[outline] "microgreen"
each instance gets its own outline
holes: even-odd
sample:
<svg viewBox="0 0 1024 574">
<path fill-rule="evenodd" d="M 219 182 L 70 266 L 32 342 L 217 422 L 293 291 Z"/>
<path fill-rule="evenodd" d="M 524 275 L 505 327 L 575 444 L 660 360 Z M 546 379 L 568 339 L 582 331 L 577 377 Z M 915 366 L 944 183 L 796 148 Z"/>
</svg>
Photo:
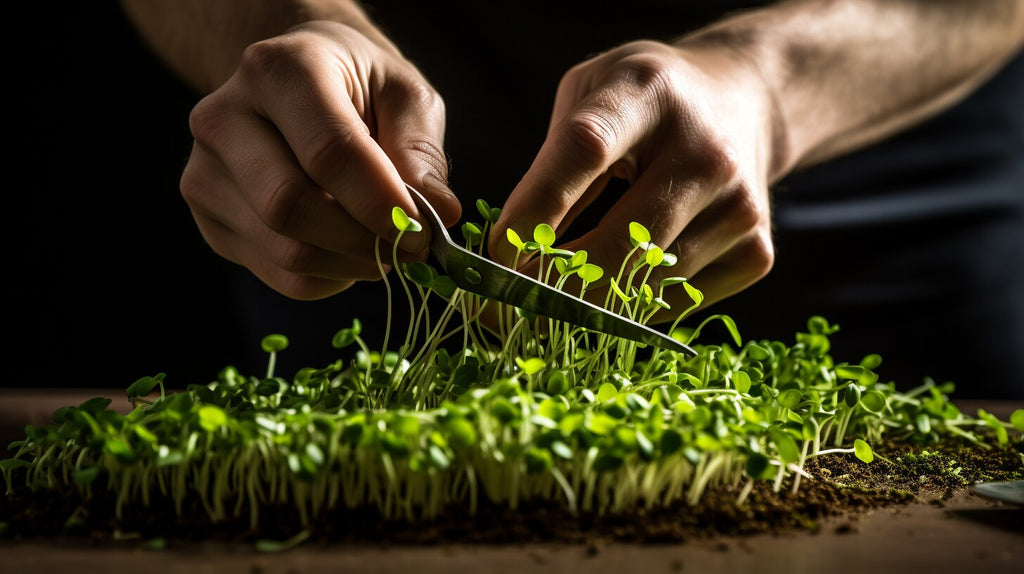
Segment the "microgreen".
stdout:
<svg viewBox="0 0 1024 574">
<path fill-rule="evenodd" d="M 695 505 L 713 485 L 735 485 L 741 505 L 759 480 L 797 491 L 807 460 L 820 456 L 852 456 L 869 465 L 878 457 L 871 446 L 887 439 L 934 443 L 954 436 L 991 448 L 1005 444 L 1012 433 L 1024 432 L 1024 411 L 1017 410 L 1007 423 L 984 411 L 964 414 L 948 399 L 955 386 L 930 380 L 904 393 L 877 377 L 878 354 L 849 363 L 833 359 L 831 337 L 839 327 L 815 315 L 791 342 L 742 339 L 736 323 L 727 315 L 711 315 L 695 325 L 682 323 L 705 299 L 699 288 L 680 276 L 649 284 L 654 268 L 674 265 L 677 259 L 653 243 L 648 229 L 633 221 L 626 230 L 633 248 L 605 288 L 605 308 L 645 324 L 676 300 L 689 300 L 666 332 L 694 346 L 696 357 L 650 348 L 523 312 L 497 307 L 498 327 L 482 322 L 483 311 L 497 304 L 457 289 L 452 280 L 423 261 L 399 265 L 395 246 L 390 264 L 412 311 L 400 348 L 389 349 L 391 289 L 377 239 L 375 254 L 388 295 L 388 324 L 381 350 L 371 350 L 363 339 L 361 321 L 353 318 L 330 339 L 340 356 L 331 364 L 307 367 L 286 378 L 275 373 L 276 356 L 289 348 L 286 336 L 272 333 L 260 341 L 269 361 L 264 376 L 245 375 L 227 366 L 211 382 L 172 389 L 164 373 L 138 379 L 125 389 L 135 408 L 125 416 L 110 409 L 111 399 L 100 397 L 55 411 L 50 425 L 25 427 L 25 438 L 9 445 L 10 458 L 0 460 L 7 496 L 67 488 L 87 496 L 101 488 L 112 492 L 117 517 L 128 507 L 144 508 L 155 498 L 167 499 L 181 514 L 194 499 L 212 522 L 245 517 L 257 531 L 269 505 L 291 505 L 300 519 L 292 539 L 260 541 L 260 551 L 282 551 L 306 540 L 312 522 L 329 509 L 375 509 L 385 519 L 417 520 L 438 517 L 448 505 L 462 504 L 473 513 L 483 501 L 515 509 L 527 499 L 540 499 L 573 512 L 614 513 L 682 501 Z M 585 290 L 596 289 L 606 270 L 587 261 L 587 252 L 559 250 L 554 230 L 543 223 L 535 228 L 530 243 L 508 228 L 506 237 L 517 253 L 538 253 L 540 277 L 562 287 L 570 276 L 578 276 Z M 467 222 L 462 229 L 469 248 L 482 248 L 501 211 L 477 201 L 481 224 Z M 700 333 L 711 322 L 719 322 L 730 333 L 728 342 L 700 343 Z M 421 228 L 397 206 L 391 213 L 398 238 Z"/>
</svg>

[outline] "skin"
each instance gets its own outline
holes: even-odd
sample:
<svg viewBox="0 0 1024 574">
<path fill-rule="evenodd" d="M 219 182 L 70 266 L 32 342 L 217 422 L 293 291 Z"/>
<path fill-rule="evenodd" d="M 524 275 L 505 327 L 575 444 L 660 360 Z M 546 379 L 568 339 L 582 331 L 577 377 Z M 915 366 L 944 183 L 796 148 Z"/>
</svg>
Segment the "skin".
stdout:
<svg viewBox="0 0 1024 574">
<path fill-rule="evenodd" d="M 588 251 L 590 261 L 614 270 L 631 248 L 626 230 L 632 220 L 649 228 L 655 243 L 679 257 L 677 265 L 656 276 L 684 276 L 704 292 L 706 306 L 745 289 L 769 273 L 774 261 L 769 187 L 789 172 L 867 146 L 936 114 L 969 94 L 1018 52 L 1024 42 L 1024 1 L 976 1 L 809 0 L 783 3 L 733 16 L 671 42 L 635 41 L 609 50 L 568 70 L 558 89 L 547 136 L 533 163 L 508 198 L 488 249 L 494 258 L 510 265 L 514 250 L 504 239 L 507 226 L 527 238 L 540 222 L 562 232 L 614 177 L 628 180 L 629 188 L 594 229 L 563 248 Z M 403 179 L 427 194 L 449 226 L 459 220 L 459 202 L 447 187 L 447 165 L 443 151 L 444 105 L 429 83 L 375 27 L 357 5 L 349 2 L 219 2 L 211 16 L 207 2 L 124 1 L 126 11 L 157 52 L 198 89 L 207 93 L 189 120 L 196 142 L 180 186 L 206 240 L 221 256 L 245 266 L 283 295 L 299 299 L 323 298 L 378 274 L 373 259 L 373 237 L 395 238 L 388 213 L 394 204 L 419 215 L 402 185 Z M 413 257 L 423 257 L 426 236 L 422 233 L 399 246 Z M 690 300 L 674 289 L 673 308 L 685 308 Z M 248 19 L 228 19 L 236 8 L 248 14 Z M 220 54 L 220 59 L 195 57 L 205 53 Z"/>
</svg>

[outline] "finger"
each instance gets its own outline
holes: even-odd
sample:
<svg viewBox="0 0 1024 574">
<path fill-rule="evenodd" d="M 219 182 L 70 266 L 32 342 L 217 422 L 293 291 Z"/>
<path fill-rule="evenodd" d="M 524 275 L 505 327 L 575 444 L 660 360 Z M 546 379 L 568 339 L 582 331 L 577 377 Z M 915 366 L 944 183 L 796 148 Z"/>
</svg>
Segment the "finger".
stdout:
<svg viewBox="0 0 1024 574">
<path fill-rule="evenodd" d="M 774 254 L 770 237 L 765 233 L 759 233 L 747 237 L 735 245 L 723 255 L 697 272 L 689 281 L 695 287 L 705 296 L 700 308 L 704 309 L 746 289 L 767 275 L 773 266 Z M 671 310 L 660 310 L 652 319 L 653 324 L 675 320 L 679 313 L 691 305 L 693 301 L 679 288 L 674 294 L 665 296 L 672 306 Z"/>
<path fill-rule="evenodd" d="M 698 154 L 684 154 L 682 160 L 674 155 L 659 158 L 606 214 L 601 220 L 599 232 L 590 234 L 583 246 L 594 253 L 597 260 L 603 263 L 616 263 L 622 260 L 633 247 L 628 241 L 631 222 L 641 223 L 650 233 L 652 243 L 680 258 L 680 267 L 692 273 L 729 248 L 734 243 L 760 225 L 768 226 L 767 191 L 756 192 L 734 176 L 733 170 L 727 166 L 712 166 Z"/>
<path fill-rule="evenodd" d="M 244 266 L 263 282 L 276 291 L 296 300 L 313 300 L 322 299 L 346 290 L 355 283 L 355 279 L 331 279 L 308 274 L 298 274 L 279 266 L 267 258 L 253 257 L 254 251 L 243 238 L 226 226 L 217 221 L 198 216 L 197 223 L 202 230 L 204 236 L 211 245 L 216 244 L 222 247 L 217 252 L 227 259 Z"/>
<path fill-rule="evenodd" d="M 182 177 L 181 188 L 200 230 L 208 244 L 222 257 L 254 270 L 261 278 L 270 275 L 270 268 L 296 275 L 302 275 L 336 282 L 354 279 L 377 279 L 383 274 L 374 257 L 372 247 L 366 248 L 357 241 L 341 247 L 351 253 L 329 251 L 278 233 L 264 225 L 250 208 L 227 171 L 217 159 L 196 144 Z M 292 295 L 294 291 L 307 291 L 300 287 L 292 287 L 287 294 Z M 308 295 L 295 294 L 295 298 L 308 298 Z M 276 285 L 284 282 L 280 279 L 274 279 Z M 383 249 L 390 252 L 390 245 L 385 245 Z M 385 255 L 383 260 L 389 260 L 391 255 Z M 384 266 L 383 273 L 390 267 Z"/>
<path fill-rule="evenodd" d="M 360 78 L 350 65 L 336 59 L 327 61 L 313 57 L 273 58 L 253 56 L 260 73 L 253 74 L 256 94 L 251 103 L 278 129 L 304 171 L 314 183 L 334 197 L 349 214 L 372 233 L 393 242 L 398 234 L 390 216 L 393 207 L 399 206 L 408 213 L 418 213 L 394 165 L 372 136 L 365 117 L 371 105 L 364 91 L 366 78 Z M 421 234 L 405 234 L 401 247 L 418 252 L 427 243 Z M 358 109 L 352 99 L 357 98 L 362 109 Z"/>
<path fill-rule="evenodd" d="M 744 243 L 751 246 L 746 259 L 740 262 L 750 269 L 733 270 L 738 278 L 748 274 L 758 276 L 771 266 L 770 223 L 765 212 L 760 211 L 758 196 L 741 183 L 736 183 L 714 195 L 714 199 L 686 224 L 678 238 L 666 241 L 664 237 L 675 233 L 681 224 L 661 228 L 662 237 L 653 237 L 653 243 L 661 246 L 665 252 L 678 256 L 674 266 L 658 266 L 652 270 L 646 281 L 656 289 L 661 279 L 670 276 L 692 278 L 709 266 L 728 258 L 728 254 Z M 587 250 L 589 263 L 600 265 L 605 271 L 603 279 L 590 285 L 588 299 L 597 304 L 595 292 L 606 293 L 604 286 L 623 269 L 625 274 L 618 284 L 621 289 L 628 291 L 625 282 L 634 262 L 625 260 L 629 252 L 634 250 L 627 225 L 609 214 L 591 231 L 577 239 L 560 246 L 571 251 Z M 581 284 L 577 277 L 567 280 L 565 289 L 572 293 L 577 293 Z M 538 271 L 537 262 L 533 261 L 521 270 L 534 277 Z M 632 285 L 636 285 L 647 275 L 645 269 L 634 277 Z M 637 251 L 633 261 L 644 256 L 644 251 Z M 762 253 L 754 250 L 762 245 Z"/>
<path fill-rule="evenodd" d="M 354 219 L 337 201 L 308 178 L 276 130 L 260 117 L 236 112 L 209 119 L 219 111 L 198 107 L 192 117 L 197 150 L 190 159 L 191 171 L 209 177 L 224 171 L 218 180 L 199 183 L 189 202 L 205 210 L 208 215 L 237 230 L 267 227 L 279 234 L 333 252 L 359 258 L 371 258 L 375 237 L 373 233 Z M 230 154 L 215 155 L 214 149 L 230 150 Z M 230 193 L 218 190 L 236 190 Z"/>
<path fill-rule="evenodd" d="M 461 215 L 461 203 L 448 187 L 448 163 L 443 148 L 445 125 L 445 112 L 443 100 L 418 78 L 404 78 L 400 76 L 386 82 L 375 103 L 375 117 L 378 128 L 377 139 L 381 147 L 391 159 L 402 178 L 424 195 L 447 226 L 455 225 Z"/>
<path fill-rule="evenodd" d="M 649 132 L 656 128 L 660 120 L 657 106 L 648 106 L 648 98 L 634 82 L 618 81 L 597 90 L 576 106 L 551 130 L 533 163 L 507 200 L 496 228 L 495 238 L 504 238 L 505 228 L 511 227 L 521 235 L 529 236 L 537 224 L 546 223 L 558 230 L 568 213 L 600 176 L 627 154 Z M 504 262 L 510 261 L 514 253 L 504 242 L 495 240 L 491 246 L 493 255 Z"/>
</svg>

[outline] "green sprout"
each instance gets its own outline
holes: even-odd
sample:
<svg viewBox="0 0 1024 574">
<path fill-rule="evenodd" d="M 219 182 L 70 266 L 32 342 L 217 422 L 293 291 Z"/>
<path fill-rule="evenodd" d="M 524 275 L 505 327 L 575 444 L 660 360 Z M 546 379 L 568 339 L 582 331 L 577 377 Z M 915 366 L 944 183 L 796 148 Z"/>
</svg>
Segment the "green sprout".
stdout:
<svg viewBox="0 0 1024 574">
<path fill-rule="evenodd" d="M 839 327 L 815 315 L 791 342 L 742 339 L 733 319 L 713 314 L 694 326 L 685 321 L 705 300 L 699 288 L 683 277 L 667 277 L 652 285 L 653 270 L 673 266 L 678 259 L 653 243 L 649 230 L 635 221 L 627 227 L 632 248 L 613 277 L 588 260 L 587 252 L 558 249 L 554 229 L 538 224 L 529 243 L 509 228 L 505 235 L 517 254 L 537 254 L 540 277 L 562 289 L 573 276 L 581 281 L 580 294 L 604 288 L 604 308 L 645 324 L 671 309 L 667 301 L 690 300 L 666 331 L 695 348 L 695 357 L 652 348 L 502 306 L 456 288 L 451 279 L 424 262 L 399 264 L 396 245 L 404 233 L 418 232 L 421 226 L 396 207 L 391 216 L 398 233 L 390 262 L 412 311 L 401 347 L 390 349 L 391 289 L 377 239 L 375 254 L 388 294 L 388 323 L 382 347 L 372 350 L 362 336 L 362 323 L 353 318 L 330 339 L 339 357 L 329 364 L 303 368 L 288 378 L 275 373 L 278 353 L 287 352 L 288 338 L 274 333 L 260 342 L 269 359 L 264 376 L 251 376 L 227 366 L 211 382 L 172 389 L 163 373 L 138 379 L 125 389 L 133 409 L 122 416 L 102 397 L 55 410 L 50 425 L 25 427 L 25 438 L 9 445 L 9 457 L 0 461 L 6 496 L 65 491 L 86 499 L 100 492 L 110 495 L 118 519 L 162 501 L 183 516 L 197 508 L 212 524 L 241 519 L 257 534 L 277 515 L 267 509 L 288 509 L 298 517 L 293 535 L 282 540 L 260 538 L 260 551 L 283 551 L 306 540 L 326 511 L 374 511 L 384 520 L 430 521 L 456 504 L 474 513 L 484 504 L 517 508 L 529 501 L 600 516 L 683 503 L 695 506 L 712 487 L 734 488 L 737 504 L 743 504 L 759 482 L 797 493 L 809 460 L 824 456 L 852 456 L 866 464 L 888 463 L 873 447 L 889 440 L 931 445 L 954 437 L 987 448 L 1003 448 L 1024 430 L 1024 410 L 1015 411 L 1006 422 L 984 411 L 963 414 L 949 399 L 955 385 L 930 381 L 903 393 L 876 374 L 882 358 L 871 354 L 856 362 L 834 358 L 831 337 Z M 468 247 L 482 249 L 501 212 L 480 200 L 475 206 L 483 221 L 462 226 Z M 705 345 L 699 335 L 710 322 L 719 322 L 731 335 L 727 341 Z M 72 514 L 67 523 L 78 528 L 86 517 Z M 496 311 L 497 328 L 483 319 L 488 311 Z M 0 517 L 7 530 L 17 528 L 6 515 Z"/>
</svg>

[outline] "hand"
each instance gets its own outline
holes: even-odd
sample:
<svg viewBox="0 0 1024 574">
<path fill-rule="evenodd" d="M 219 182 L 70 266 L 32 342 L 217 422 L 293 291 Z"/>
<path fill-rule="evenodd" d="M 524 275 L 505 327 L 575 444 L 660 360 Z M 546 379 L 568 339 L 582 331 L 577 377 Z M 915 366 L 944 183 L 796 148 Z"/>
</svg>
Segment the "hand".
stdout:
<svg viewBox="0 0 1024 574">
<path fill-rule="evenodd" d="M 631 248 L 628 226 L 634 220 L 649 228 L 654 243 L 679 257 L 675 267 L 660 269 L 653 279 L 682 275 L 705 294 L 705 306 L 740 291 L 767 274 L 773 263 L 768 187 L 772 136 L 772 104 L 756 70 L 725 49 L 695 49 L 643 41 L 627 44 L 574 67 L 564 77 L 558 89 L 548 135 L 532 165 L 508 199 L 489 245 L 490 253 L 508 264 L 514 254 L 506 241 L 505 228 L 509 226 L 528 239 L 537 223 L 548 223 L 560 235 L 613 177 L 625 179 L 631 185 L 595 228 L 561 248 L 588 251 L 589 260 L 604 267 L 606 279 L 616 271 Z M 674 309 L 655 316 L 655 321 L 670 320 L 691 303 L 683 289 L 665 290 Z M 535 274 L 529 264 L 522 270 Z"/>
<path fill-rule="evenodd" d="M 442 100 L 419 72 L 390 45 L 378 45 L 352 28 L 333 22 L 312 22 L 295 27 L 283 35 L 253 44 L 245 51 L 237 71 L 222 86 L 199 102 L 189 120 L 195 143 L 181 180 L 181 190 L 206 241 L 219 255 L 246 267 L 273 289 L 294 299 L 318 299 L 340 292 L 359 280 L 380 278 L 374 247 L 377 235 L 388 242 L 381 249 L 383 261 L 390 261 L 391 243 L 397 236 L 390 214 L 396 204 L 415 218 L 419 213 L 403 185 L 403 179 L 424 193 L 448 224 L 457 220 L 462 208 L 447 187 L 447 164 L 442 148 L 445 115 Z M 409 257 L 425 257 L 428 231 L 403 237 L 399 246 Z"/>
</svg>

